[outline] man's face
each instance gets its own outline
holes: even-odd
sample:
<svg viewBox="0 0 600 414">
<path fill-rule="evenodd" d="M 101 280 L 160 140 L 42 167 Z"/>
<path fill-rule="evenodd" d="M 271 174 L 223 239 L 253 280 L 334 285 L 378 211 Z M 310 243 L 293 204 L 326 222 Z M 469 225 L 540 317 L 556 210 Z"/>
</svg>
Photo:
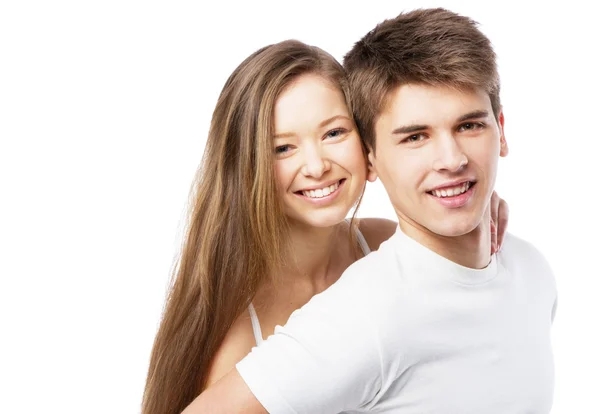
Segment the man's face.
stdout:
<svg viewBox="0 0 600 414">
<path fill-rule="evenodd" d="M 408 84 L 400 87 L 391 93 L 388 104 L 375 125 L 376 141 L 376 153 L 369 152 L 372 173 L 380 178 L 391 200 L 403 229 L 409 226 L 426 233 L 450 237 L 460 236 L 472 232 L 480 225 L 493 190 L 496 176 L 498 156 L 505 156 L 508 151 L 503 130 L 504 118 L 501 112 L 498 123 L 494 117 L 489 97 L 483 90 L 459 91 L 453 88 Z"/>
</svg>

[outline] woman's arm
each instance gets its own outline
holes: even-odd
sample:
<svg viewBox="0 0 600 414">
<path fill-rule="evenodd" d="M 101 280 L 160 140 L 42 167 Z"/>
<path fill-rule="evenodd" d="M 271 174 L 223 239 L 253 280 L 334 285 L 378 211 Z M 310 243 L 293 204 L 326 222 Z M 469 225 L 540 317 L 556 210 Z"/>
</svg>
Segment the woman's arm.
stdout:
<svg viewBox="0 0 600 414">
<path fill-rule="evenodd" d="M 369 402 L 376 396 L 385 380 L 381 360 L 378 331 L 374 329 L 373 320 L 370 315 L 371 305 L 363 296 L 372 281 L 364 276 L 367 271 L 363 265 L 346 270 L 345 276 L 328 289 L 312 298 L 310 302 L 292 314 L 285 326 L 276 328 L 275 333 L 257 347 L 223 378 L 206 390 L 186 409 L 185 414 L 209 413 L 263 413 L 267 411 L 285 414 L 325 412 L 339 412 L 360 407 Z"/>
<path fill-rule="evenodd" d="M 227 414 L 238 413 L 259 414 L 268 413 L 252 393 L 236 369 L 234 368 L 226 375 L 212 385 L 193 401 L 181 414 Z"/>
<path fill-rule="evenodd" d="M 229 330 L 212 361 L 207 376 L 206 383 L 206 387 L 210 386 L 223 377 L 233 369 L 237 363 L 247 355 L 256 344 L 248 311 L 244 311 L 237 319 Z"/>
</svg>

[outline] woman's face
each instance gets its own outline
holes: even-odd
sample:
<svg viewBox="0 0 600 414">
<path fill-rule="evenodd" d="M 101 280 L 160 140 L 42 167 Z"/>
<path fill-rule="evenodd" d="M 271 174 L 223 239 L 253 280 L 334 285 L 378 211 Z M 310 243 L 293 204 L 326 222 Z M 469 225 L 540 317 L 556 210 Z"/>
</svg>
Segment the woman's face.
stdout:
<svg viewBox="0 0 600 414">
<path fill-rule="evenodd" d="M 275 135 L 273 145 L 275 156 L 275 172 L 279 191 L 283 199 L 284 211 L 291 221 L 317 227 L 329 227 L 341 222 L 358 199 L 365 184 L 367 172 L 366 162 L 361 146 L 360 138 L 345 102 L 343 93 L 329 81 L 317 75 L 307 74 L 301 76 L 283 91 L 276 103 L 274 113 Z"/>
</svg>

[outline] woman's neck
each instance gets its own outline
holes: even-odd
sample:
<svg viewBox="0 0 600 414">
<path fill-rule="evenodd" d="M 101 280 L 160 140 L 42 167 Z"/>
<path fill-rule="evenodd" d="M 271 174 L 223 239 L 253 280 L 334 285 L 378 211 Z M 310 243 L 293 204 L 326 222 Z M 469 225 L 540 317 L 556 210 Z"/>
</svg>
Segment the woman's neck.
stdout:
<svg viewBox="0 0 600 414">
<path fill-rule="evenodd" d="M 305 304 L 315 295 L 323 291 L 337 281 L 345 269 L 357 259 L 357 251 L 351 242 L 349 235 L 349 226 L 345 221 L 332 227 L 326 228 L 318 228 L 291 224 L 287 256 L 283 258 L 284 266 L 270 278 L 270 282 L 262 286 L 253 300 L 255 306 L 261 314 L 261 323 L 266 329 L 266 334 L 272 333 L 269 327 L 285 324 L 291 313 Z"/>
<path fill-rule="evenodd" d="M 326 283 L 333 263 L 346 251 L 349 244 L 345 236 L 347 228 L 346 222 L 333 226 L 324 228 L 292 223 L 290 227 L 290 240 L 288 254 L 285 258 L 284 278 L 292 277 L 296 280 L 301 279 L 316 285 Z"/>
</svg>

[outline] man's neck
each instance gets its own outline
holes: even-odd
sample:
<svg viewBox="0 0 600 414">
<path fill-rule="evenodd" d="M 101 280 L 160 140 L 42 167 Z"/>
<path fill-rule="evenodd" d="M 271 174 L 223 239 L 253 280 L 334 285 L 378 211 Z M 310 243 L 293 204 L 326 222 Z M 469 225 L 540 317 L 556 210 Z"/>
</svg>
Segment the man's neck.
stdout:
<svg viewBox="0 0 600 414">
<path fill-rule="evenodd" d="M 490 214 L 486 213 L 477 227 L 469 233 L 460 236 L 450 237 L 439 235 L 412 221 L 404 219 L 399 216 L 399 224 L 402 231 L 408 236 L 432 251 L 460 265 L 475 269 L 481 269 L 487 267 L 490 261 L 491 243 Z"/>
</svg>

